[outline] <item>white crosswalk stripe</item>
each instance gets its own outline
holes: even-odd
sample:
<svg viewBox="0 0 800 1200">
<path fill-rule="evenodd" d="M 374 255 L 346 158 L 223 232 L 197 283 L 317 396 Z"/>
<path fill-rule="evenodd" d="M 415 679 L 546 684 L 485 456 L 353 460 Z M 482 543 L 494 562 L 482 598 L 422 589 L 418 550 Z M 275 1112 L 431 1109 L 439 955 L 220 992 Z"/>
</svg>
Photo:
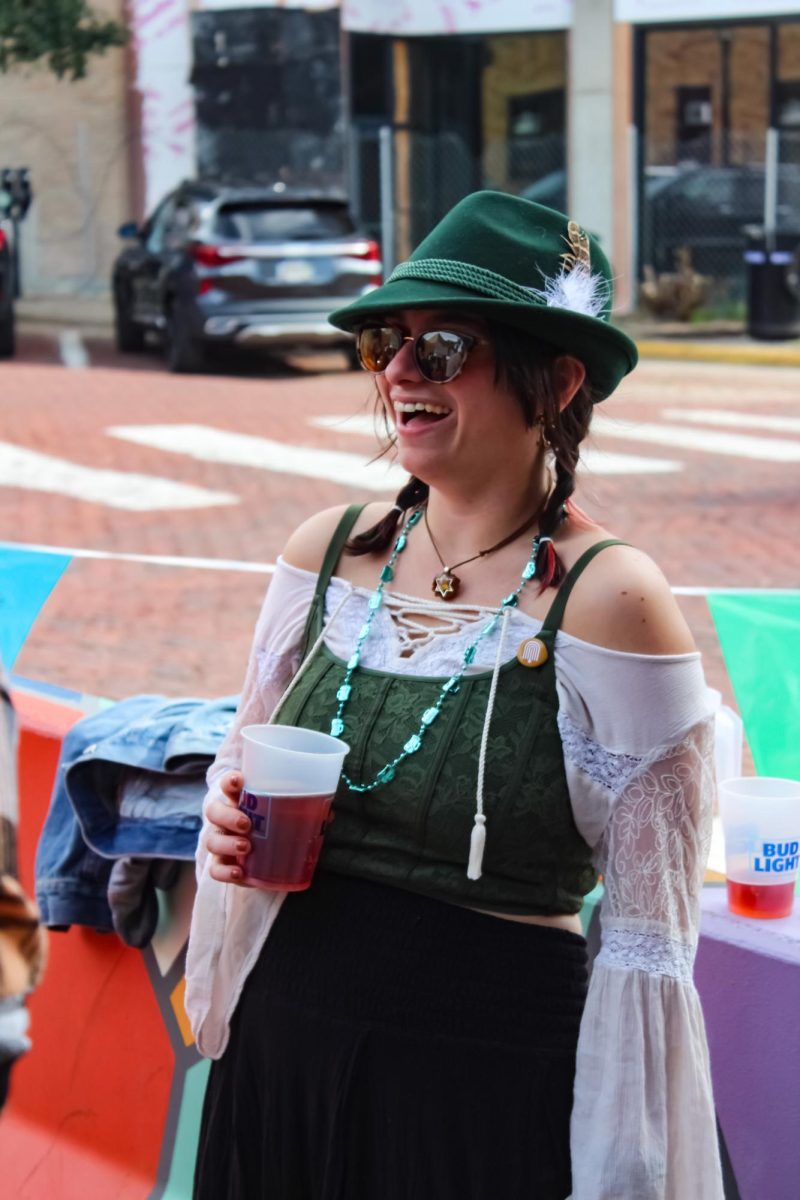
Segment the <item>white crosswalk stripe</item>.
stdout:
<svg viewBox="0 0 800 1200">
<path fill-rule="evenodd" d="M 719 409 L 670 408 L 663 411 L 661 415 L 666 419 L 688 422 L 692 424 L 706 424 L 721 427 L 746 429 L 750 428 L 764 432 L 800 434 L 800 418 L 778 416 L 748 412 L 744 413 L 731 412 Z"/>
<path fill-rule="evenodd" d="M 640 442 L 755 460 L 763 462 L 792 463 L 800 461 L 800 441 L 790 441 L 785 439 L 769 438 L 644 421 L 635 422 L 612 417 L 599 416 L 593 423 L 593 432 L 602 434 L 606 438 Z"/>
<path fill-rule="evenodd" d="M 187 509 L 236 504 L 240 498 L 230 493 L 206 489 L 144 474 L 85 466 L 5 442 L 0 442 L 0 485 L 63 495 L 80 500 L 104 504 L 110 507 L 136 512 L 144 512 L 169 509 Z"/>
<path fill-rule="evenodd" d="M 673 460 L 629 454 L 621 454 L 589 445 L 581 449 L 581 467 L 596 475 L 655 474 L 668 473 L 683 470 L 684 464 Z M 358 414 L 350 417 L 325 415 L 308 418 L 309 424 L 335 432 L 376 438 L 376 423 L 372 416 Z"/>
<path fill-rule="evenodd" d="M 245 466 L 272 472 L 324 479 L 377 492 L 396 492 L 409 477 L 400 468 L 383 461 L 368 462 L 369 453 L 361 455 L 294 445 L 257 436 L 232 432 L 208 426 L 188 424 L 140 425 L 111 427 L 106 432 L 112 436 L 205 461 Z"/>
</svg>

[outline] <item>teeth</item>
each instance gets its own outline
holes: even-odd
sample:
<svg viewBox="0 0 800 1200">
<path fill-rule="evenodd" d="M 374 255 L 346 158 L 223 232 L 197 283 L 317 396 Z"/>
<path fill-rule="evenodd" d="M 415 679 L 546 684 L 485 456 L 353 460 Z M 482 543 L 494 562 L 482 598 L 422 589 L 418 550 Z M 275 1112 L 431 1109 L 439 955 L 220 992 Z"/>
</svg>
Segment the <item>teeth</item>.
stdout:
<svg viewBox="0 0 800 1200">
<path fill-rule="evenodd" d="M 395 411 L 403 413 L 422 412 L 422 411 L 437 415 L 447 415 L 449 410 L 447 408 L 431 404 L 427 404 L 420 402 L 409 403 L 403 402 L 396 402 L 394 405 Z"/>
</svg>

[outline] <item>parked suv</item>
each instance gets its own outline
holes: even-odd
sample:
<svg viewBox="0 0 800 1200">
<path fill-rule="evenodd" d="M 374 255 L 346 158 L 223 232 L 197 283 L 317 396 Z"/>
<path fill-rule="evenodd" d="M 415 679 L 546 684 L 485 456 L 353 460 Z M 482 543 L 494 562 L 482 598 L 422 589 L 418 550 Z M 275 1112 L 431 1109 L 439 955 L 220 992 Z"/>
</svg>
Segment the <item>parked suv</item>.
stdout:
<svg viewBox="0 0 800 1200">
<path fill-rule="evenodd" d="M 148 329 L 161 333 L 168 367 L 174 371 L 202 370 L 209 346 L 225 344 L 287 348 L 340 345 L 353 354 L 352 338 L 328 324 L 328 313 L 365 293 L 382 282 L 379 244 L 357 231 L 345 200 L 308 192 L 290 192 L 280 187 L 236 187 L 206 182 L 185 182 L 163 200 L 141 229 L 132 224 L 121 226 L 120 235 L 135 241 L 116 258 L 112 278 L 117 346 L 125 352 L 142 349 Z"/>
</svg>

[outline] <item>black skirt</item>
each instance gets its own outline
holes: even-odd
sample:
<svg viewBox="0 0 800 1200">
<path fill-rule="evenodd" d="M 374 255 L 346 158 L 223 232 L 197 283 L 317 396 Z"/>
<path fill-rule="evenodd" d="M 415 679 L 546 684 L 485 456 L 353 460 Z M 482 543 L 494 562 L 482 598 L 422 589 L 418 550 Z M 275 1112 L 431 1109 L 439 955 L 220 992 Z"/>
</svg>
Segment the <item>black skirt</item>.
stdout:
<svg viewBox="0 0 800 1200">
<path fill-rule="evenodd" d="M 565 931 L 502 920 L 404 891 L 318 871 L 310 890 L 288 896 L 239 1001 L 226 1054 L 212 1066 L 204 1106 L 194 1190 L 194 1200 L 564 1200 L 570 1193 L 569 1129 L 578 1031 L 587 985 L 585 940 Z"/>
</svg>

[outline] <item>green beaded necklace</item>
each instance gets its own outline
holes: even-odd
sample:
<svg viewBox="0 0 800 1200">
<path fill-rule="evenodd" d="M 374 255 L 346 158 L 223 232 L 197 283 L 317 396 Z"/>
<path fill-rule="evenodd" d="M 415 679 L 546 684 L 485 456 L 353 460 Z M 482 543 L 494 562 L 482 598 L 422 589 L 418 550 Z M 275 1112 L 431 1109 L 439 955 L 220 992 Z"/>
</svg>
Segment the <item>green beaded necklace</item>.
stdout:
<svg viewBox="0 0 800 1200">
<path fill-rule="evenodd" d="M 499 607 L 465 651 L 460 669 L 446 680 L 435 703 L 423 712 L 418 729 L 404 743 L 402 752 L 380 769 L 369 783 L 354 783 L 344 771 L 342 777 L 350 790 L 359 793 L 369 792 L 394 779 L 398 767 L 406 758 L 419 751 L 426 732 L 437 718 L 448 695 L 455 695 L 468 666 L 473 663 L 479 644 L 497 628 L 505 609 L 517 606 L 519 596 L 525 586 L 535 575 L 537 555 L 541 542 L 549 540 L 537 535 L 533 540 L 530 556 L 523 569 L 520 585 L 502 600 Z M 368 603 L 369 613 L 359 633 L 354 651 L 347 663 L 344 678 L 336 693 L 338 707 L 330 727 L 330 735 L 341 739 L 345 733 L 344 713 L 353 689 L 351 680 L 360 662 L 362 648 L 368 637 L 374 617 L 382 604 L 385 585 L 394 579 L 394 567 L 398 557 L 406 547 L 408 535 L 423 517 L 424 508 L 420 507 L 411 514 L 395 542 L 391 555 L 381 572 L 379 582 Z"/>
</svg>

